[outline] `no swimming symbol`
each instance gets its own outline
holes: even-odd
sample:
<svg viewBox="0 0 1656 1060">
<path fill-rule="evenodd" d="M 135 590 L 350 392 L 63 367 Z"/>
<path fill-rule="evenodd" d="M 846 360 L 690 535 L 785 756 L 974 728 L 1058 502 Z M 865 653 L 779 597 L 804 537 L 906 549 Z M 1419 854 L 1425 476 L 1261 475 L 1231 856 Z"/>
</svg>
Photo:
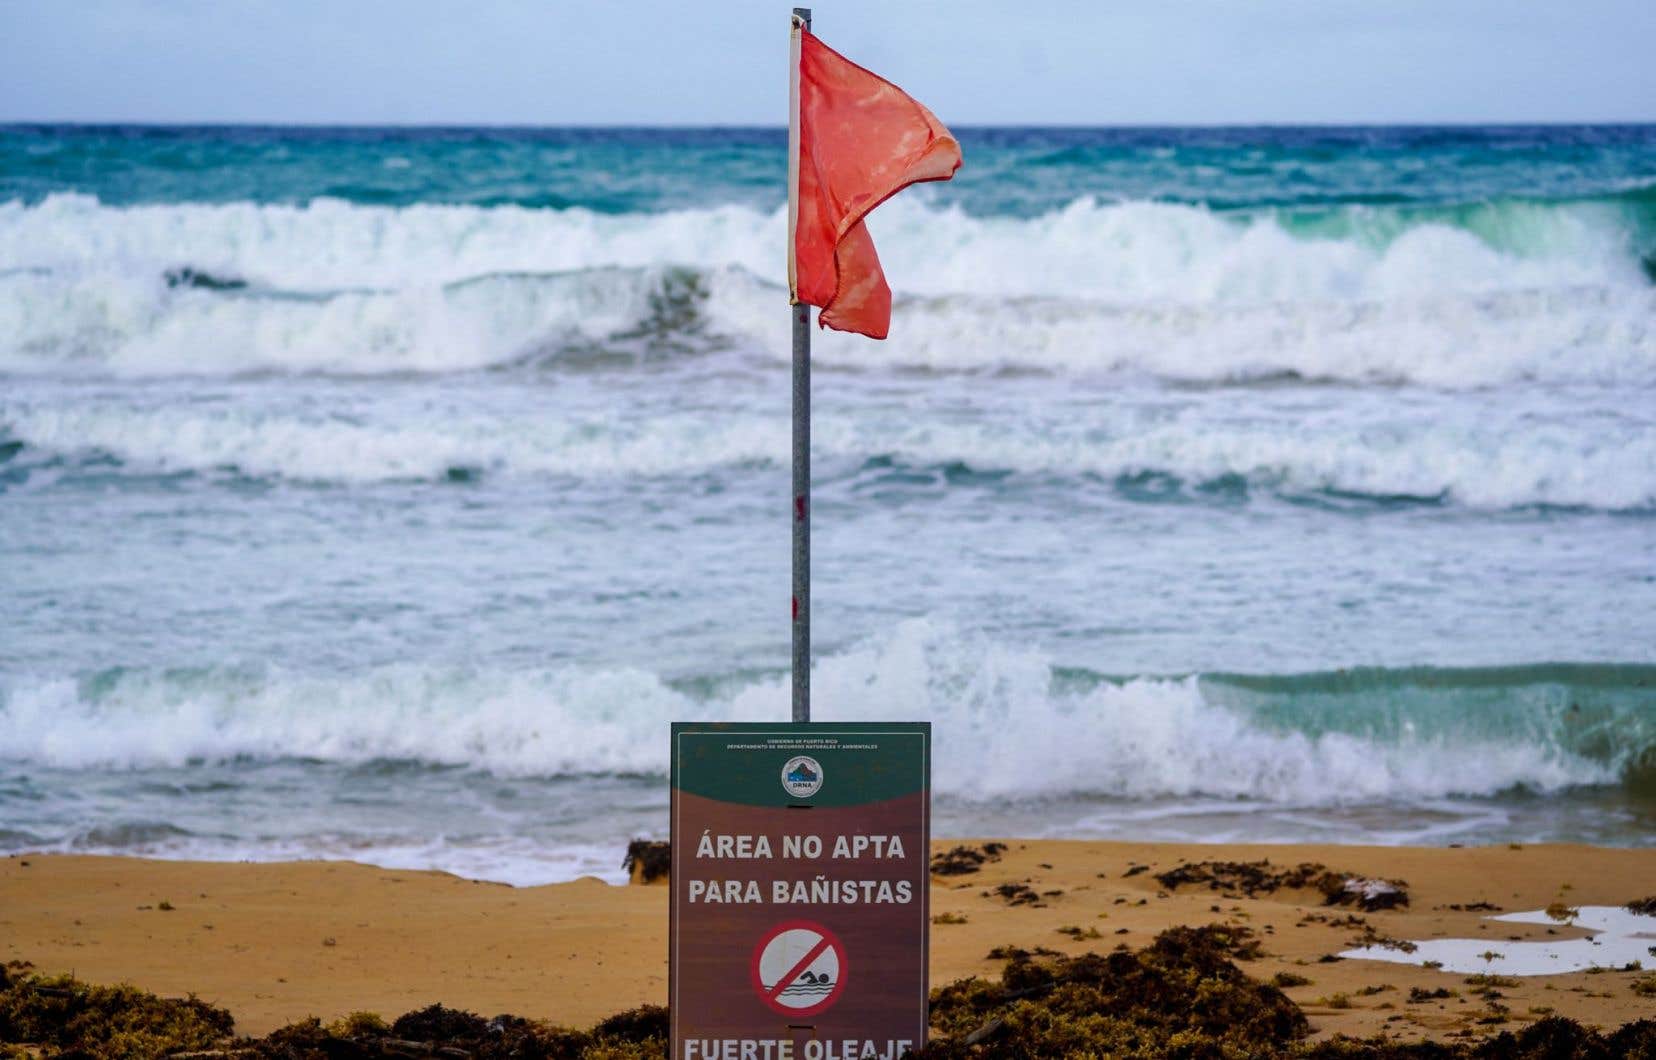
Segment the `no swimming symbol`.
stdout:
<svg viewBox="0 0 1656 1060">
<path fill-rule="evenodd" d="M 812 921 L 796 920 L 782 923 L 768 930 L 759 940 L 754 949 L 750 966 L 752 984 L 761 1001 L 778 1014 L 791 1017 L 813 1016 L 826 1010 L 836 1001 L 843 989 L 849 962 L 842 943 L 826 928 Z"/>
</svg>

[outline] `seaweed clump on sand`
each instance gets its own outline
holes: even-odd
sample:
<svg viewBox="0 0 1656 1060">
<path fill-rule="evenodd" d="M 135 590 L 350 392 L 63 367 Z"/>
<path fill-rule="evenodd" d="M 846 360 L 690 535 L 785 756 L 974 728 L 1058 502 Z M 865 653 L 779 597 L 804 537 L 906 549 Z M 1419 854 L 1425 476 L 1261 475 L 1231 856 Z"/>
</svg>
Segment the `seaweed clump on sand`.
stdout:
<svg viewBox="0 0 1656 1060">
<path fill-rule="evenodd" d="M 948 851 L 935 854 L 930 861 L 930 872 L 934 875 L 945 876 L 962 875 L 979 872 L 985 863 L 998 861 L 1007 848 L 1005 843 L 991 841 L 978 846 L 958 845 Z"/>
<path fill-rule="evenodd" d="M 1205 884 L 1212 890 L 1255 897 L 1282 889 L 1315 890 L 1323 895 L 1325 906 L 1354 906 L 1366 912 L 1409 906 L 1407 884 L 1403 881 L 1372 878 L 1353 873 L 1333 871 L 1318 863 L 1304 863 L 1289 869 L 1279 869 L 1266 860 L 1254 862 L 1207 861 L 1182 865 L 1154 877 L 1170 891 L 1184 884 Z"/>
<path fill-rule="evenodd" d="M 1656 1021 L 1643 1020 L 1627 1024 L 1611 1033 L 1602 1033 L 1564 1017 L 1548 1016 L 1515 1033 L 1508 1031 L 1477 1041 L 1404 1043 L 1384 1038 L 1356 1039 L 1338 1036 L 1314 1045 L 1299 1044 L 1289 1055 L 1296 1060 L 1649 1060 L 1656 1057 Z"/>
<path fill-rule="evenodd" d="M 1628 902 L 1624 908 L 1636 914 L 1652 916 L 1656 916 L 1656 894 L 1644 898 Z"/>
<path fill-rule="evenodd" d="M 227 1055 L 240 1055 L 261 1060 L 352 1060 L 385 1057 L 426 1056 L 504 1060 L 654 1060 L 665 1057 L 669 1030 L 667 1010 L 659 1006 L 644 1006 L 614 1015 L 585 1032 L 510 1015 L 489 1018 L 436 1004 L 403 1015 L 388 1027 L 374 1015 L 360 1013 L 347 1020 L 324 1026 L 314 1018 L 281 1028 L 265 1038 L 239 1041 Z"/>
<path fill-rule="evenodd" d="M 669 842 L 635 839 L 629 843 L 622 866 L 632 881 L 648 884 L 658 879 L 668 879 L 671 869 L 671 848 Z"/>
<path fill-rule="evenodd" d="M 327 1025 L 314 1018 L 292 1023 L 261 1038 L 234 1037 L 231 1014 L 195 998 L 165 999 L 130 986 L 90 986 L 67 976 L 45 977 L 27 974 L 16 966 L 0 970 L 0 1057 L 74 1058 L 78 1060 L 125 1060 L 166 1057 L 194 1060 L 237 1057 L 252 1060 L 342 1060 L 419 1056 L 471 1058 L 478 1060 L 658 1060 L 667 1054 L 669 1027 L 667 1008 L 647 1005 L 613 1015 L 586 1032 L 504 1014 L 490 1019 L 437 1004 L 405 1014 L 389 1025 L 372 1013 L 358 1013 Z"/>
<path fill-rule="evenodd" d="M 668 1028 L 666 1009 L 649 1005 L 612 1016 L 587 1033 L 506 1014 L 487 1019 L 472 1013 L 434 1005 L 401 1016 L 389 1027 L 372 1014 L 358 1014 L 345 1021 L 324 1025 L 314 1019 L 293 1023 L 261 1039 L 242 1039 L 223 1054 L 270 1060 L 349 1060 L 401 1056 L 428 1056 L 504 1060 L 515 1057 L 528 1060 L 655 1060 L 665 1056 Z"/>
<path fill-rule="evenodd" d="M 1146 1060 L 1605 1060 L 1632 1058 L 1656 1059 L 1656 1020 L 1641 1020 L 1606 1034 L 1553 1015 L 1519 1030 L 1474 1040 L 1402 1042 L 1385 1036 L 1361 1039 L 1339 1036 L 1316 1042 L 1307 1041 L 1311 1028 L 1302 1010 L 1275 986 L 1247 977 L 1232 960 L 1247 953 L 1254 941 L 1246 928 L 1216 925 L 1168 929 L 1142 950 L 1071 957 L 1005 946 L 994 952 L 1009 956 L 999 984 L 971 977 L 934 990 L 930 1009 L 934 1037 L 918 1055 L 923 1058 L 990 1058 L 1131 1057 Z"/>
<path fill-rule="evenodd" d="M 1231 959 L 1248 942 L 1246 929 L 1213 926 L 1169 929 L 1142 950 L 1074 956 L 1035 956 L 1014 949 L 998 984 L 974 978 L 946 985 L 933 993 L 931 1019 L 938 1036 L 919 1054 L 928 1058 L 969 1057 L 1146 1056 L 1234 1057 L 1275 1055 L 1310 1032 L 1307 1018 L 1277 987 L 1248 978 Z"/>
<path fill-rule="evenodd" d="M 230 1037 L 234 1026 L 230 1013 L 191 996 L 183 999 L 162 998 L 129 985 L 99 986 L 84 984 L 68 976 L 42 976 L 28 973 L 26 965 L 13 964 L 0 969 L 0 1046 L 33 1046 L 44 1056 L 69 1055 L 97 1060 L 154 1056 L 183 1051 L 208 1049 Z M 21 1051 L 4 1051 L 1 1055 L 31 1055 Z"/>
<path fill-rule="evenodd" d="M 1010 955 L 1000 984 L 967 978 L 933 992 L 932 1021 L 938 1033 L 920 1056 L 1032 1058 L 1090 1056 L 1232 1060 L 1552 1060 L 1656 1059 L 1656 1020 L 1642 1020 L 1605 1035 L 1558 1016 L 1478 1041 L 1403 1043 L 1383 1038 L 1304 1041 L 1309 1028 L 1303 1013 L 1275 987 L 1249 979 L 1231 961 L 1250 941 L 1247 929 L 1214 926 L 1169 929 L 1143 950 L 1066 957 L 1047 950 L 1006 949 Z M 308 1018 L 258 1038 L 234 1038 L 230 1014 L 197 999 L 164 999 L 129 986 L 95 987 L 64 976 L 40 977 L 15 964 L 0 969 L 0 1057 L 88 1060 L 171 1057 L 175 1060 L 362 1060 L 389 1057 L 442 1057 L 483 1060 L 665 1060 L 669 1031 L 668 1009 L 648 1005 L 615 1014 L 585 1032 L 509 1015 L 488 1018 L 435 1004 L 406 1014 L 389 1025 L 376 1015 L 361 1012 L 329 1024 Z"/>
</svg>

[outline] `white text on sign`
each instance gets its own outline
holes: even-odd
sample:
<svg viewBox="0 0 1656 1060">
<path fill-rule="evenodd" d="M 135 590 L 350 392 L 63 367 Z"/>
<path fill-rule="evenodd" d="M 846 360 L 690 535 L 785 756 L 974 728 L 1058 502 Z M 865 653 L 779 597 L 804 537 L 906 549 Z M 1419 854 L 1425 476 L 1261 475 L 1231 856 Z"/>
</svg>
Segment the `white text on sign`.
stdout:
<svg viewBox="0 0 1656 1060">
<path fill-rule="evenodd" d="M 696 858 L 767 859 L 773 858 L 773 846 L 768 836 L 713 834 L 704 832 L 697 843 Z M 830 857 L 838 859 L 857 859 L 866 855 L 879 859 L 902 859 L 906 856 L 900 836 L 855 834 L 834 836 Z M 824 849 L 822 837 L 814 835 L 783 835 L 780 844 L 783 858 L 820 858 Z"/>
<path fill-rule="evenodd" d="M 788 881 L 782 880 L 772 881 L 767 893 L 755 880 L 707 880 L 693 879 L 688 881 L 687 899 L 690 903 L 761 904 L 767 902 L 778 905 L 801 904 L 909 904 L 913 899 L 913 886 L 909 880 L 834 880 L 818 877 L 810 880 Z"/>
<path fill-rule="evenodd" d="M 809 1039 L 797 1050 L 792 1039 L 732 1039 L 690 1039 L 685 1041 L 681 1060 L 897 1060 L 915 1044 L 909 1039 L 889 1039 L 885 1041 L 846 1039 L 836 1041 Z"/>
<path fill-rule="evenodd" d="M 907 880 L 834 879 L 821 874 L 811 879 L 771 881 L 767 887 L 756 880 L 725 878 L 687 880 L 686 900 L 693 904 L 850 905 L 909 904 L 914 900 L 914 884 Z M 775 842 L 766 834 L 714 834 L 709 829 L 700 836 L 695 853 L 698 860 L 766 860 L 776 858 L 778 849 L 782 859 L 821 859 L 825 853 L 829 859 L 854 860 L 869 858 L 880 860 L 906 860 L 906 851 L 899 835 L 867 834 L 834 835 L 829 842 L 819 835 L 784 834 Z"/>
</svg>

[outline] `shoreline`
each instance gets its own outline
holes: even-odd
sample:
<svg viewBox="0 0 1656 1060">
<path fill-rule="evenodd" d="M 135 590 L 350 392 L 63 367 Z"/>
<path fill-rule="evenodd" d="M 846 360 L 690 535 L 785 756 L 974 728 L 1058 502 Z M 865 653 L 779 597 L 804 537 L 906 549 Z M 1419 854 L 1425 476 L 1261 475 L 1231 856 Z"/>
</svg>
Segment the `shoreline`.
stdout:
<svg viewBox="0 0 1656 1060">
<path fill-rule="evenodd" d="M 49 854 L 0 858 L 0 962 L 27 961 L 41 974 L 72 973 L 89 984 L 125 981 L 166 996 L 193 994 L 234 1014 L 238 1033 L 256 1035 L 313 1015 L 327 1022 L 361 1010 L 396 1016 L 435 1003 L 491 1016 L 502 1012 L 581 1028 L 632 1006 L 667 1002 L 667 894 L 665 886 L 607 884 L 594 878 L 526 888 L 472 881 L 439 872 L 390 870 L 346 862 L 219 863 Z M 1638 970 L 1580 971 L 1503 980 L 1495 997 L 1468 986 L 1466 973 L 1359 959 L 1324 960 L 1363 941 L 1420 941 L 1449 936 L 1511 943 L 1587 936 L 1566 921 L 1523 924 L 1488 920 L 1489 915 L 1568 906 L 1620 906 L 1649 896 L 1656 878 L 1656 850 L 1562 845 L 1448 848 L 1182 844 L 1013 839 L 1001 856 L 966 874 L 932 876 L 931 987 L 968 977 L 996 978 L 1004 962 L 987 956 L 996 947 L 1045 948 L 1067 955 L 1143 946 L 1170 926 L 1221 924 L 1250 931 L 1263 953 L 1238 965 L 1254 979 L 1304 978 L 1284 991 L 1309 1017 L 1315 1039 L 1337 1034 L 1442 1040 L 1496 1034 L 1554 1013 L 1606 1031 L 1656 1013 L 1656 1000 L 1633 989 L 1656 968 L 1656 953 Z M 1305 885 L 1254 890 L 1200 880 L 1170 886 L 1157 878 L 1184 864 L 1265 861 L 1280 871 L 1311 861 L 1340 873 L 1406 883 L 1408 907 L 1370 910 L 1324 904 L 1324 896 Z M 995 893 L 1002 885 L 1025 886 L 1034 897 L 1023 902 Z M 1411 989 L 1446 995 L 1410 1002 Z M 934 856 L 960 844 L 935 841 Z"/>
</svg>

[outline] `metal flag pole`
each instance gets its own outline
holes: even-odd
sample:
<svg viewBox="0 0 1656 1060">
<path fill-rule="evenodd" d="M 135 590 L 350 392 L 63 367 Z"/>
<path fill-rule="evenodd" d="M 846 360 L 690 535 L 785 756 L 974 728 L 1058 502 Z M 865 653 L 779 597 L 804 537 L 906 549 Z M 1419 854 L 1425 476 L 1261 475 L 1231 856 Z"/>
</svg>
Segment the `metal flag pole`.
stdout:
<svg viewBox="0 0 1656 1060">
<path fill-rule="evenodd" d="M 810 306 L 797 300 L 795 262 L 795 236 L 798 214 L 800 135 L 800 75 L 801 31 L 811 28 L 811 10 L 795 7 L 792 12 L 790 36 L 790 93 L 788 217 L 788 264 L 792 325 L 792 481 L 793 489 L 792 588 L 792 720 L 796 723 L 810 722 Z"/>
</svg>

